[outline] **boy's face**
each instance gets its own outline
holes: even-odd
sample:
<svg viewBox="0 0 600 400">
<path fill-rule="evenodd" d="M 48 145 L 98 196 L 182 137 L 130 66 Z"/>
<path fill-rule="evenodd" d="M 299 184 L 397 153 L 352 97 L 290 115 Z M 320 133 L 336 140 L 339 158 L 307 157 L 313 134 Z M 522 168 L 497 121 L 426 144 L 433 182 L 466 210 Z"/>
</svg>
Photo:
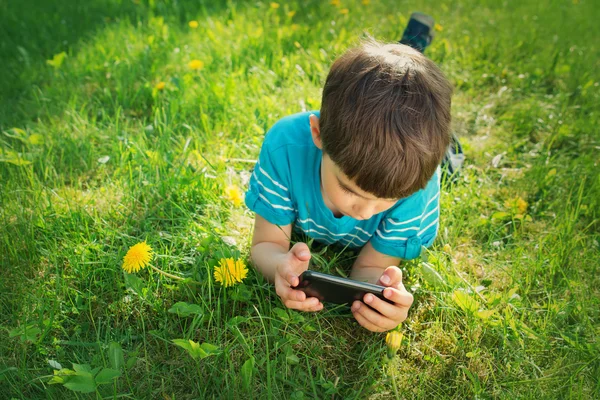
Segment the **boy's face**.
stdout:
<svg viewBox="0 0 600 400">
<path fill-rule="evenodd" d="M 351 217 L 358 220 L 363 220 L 371 218 L 374 215 L 387 210 L 393 206 L 397 201 L 397 199 L 380 199 L 358 188 L 335 164 L 325 153 L 324 153 L 321 166 L 321 188 L 325 204 L 335 213 L 340 213 Z"/>
<path fill-rule="evenodd" d="M 377 198 L 371 194 L 363 191 L 339 169 L 327 154 L 323 154 L 321 166 L 321 190 L 325 204 L 329 208 L 336 214 L 342 214 L 360 220 L 369 219 L 374 215 L 389 209 L 397 202 L 397 199 L 383 199 Z M 322 150 L 322 143 L 320 137 L 319 119 L 312 113 L 309 118 L 312 138 L 315 145 Z"/>
</svg>

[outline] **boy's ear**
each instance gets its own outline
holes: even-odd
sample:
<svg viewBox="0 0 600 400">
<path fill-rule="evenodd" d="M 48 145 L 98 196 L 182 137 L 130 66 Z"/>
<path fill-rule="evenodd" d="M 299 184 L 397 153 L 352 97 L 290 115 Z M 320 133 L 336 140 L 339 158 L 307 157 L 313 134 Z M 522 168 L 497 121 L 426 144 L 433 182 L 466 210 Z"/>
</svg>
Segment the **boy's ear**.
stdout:
<svg viewBox="0 0 600 400">
<path fill-rule="evenodd" d="M 312 114 L 309 117 L 311 132 L 312 138 L 315 145 L 320 149 L 322 149 L 322 143 L 320 135 L 319 119 L 316 115 Z"/>
</svg>

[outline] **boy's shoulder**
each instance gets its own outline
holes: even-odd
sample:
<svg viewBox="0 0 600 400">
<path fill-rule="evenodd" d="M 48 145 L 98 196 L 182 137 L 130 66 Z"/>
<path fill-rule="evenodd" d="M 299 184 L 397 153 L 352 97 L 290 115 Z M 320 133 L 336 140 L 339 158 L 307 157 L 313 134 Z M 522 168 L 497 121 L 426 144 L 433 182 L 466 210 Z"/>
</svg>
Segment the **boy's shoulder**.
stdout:
<svg viewBox="0 0 600 400">
<path fill-rule="evenodd" d="M 410 195 L 400 200 L 388 210 L 388 214 L 392 215 L 397 214 L 407 216 L 415 216 L 422 213 L 422 211 L 428 207 L 438 199 L 440 194 L 440 183 L 441 171 L 439 167 L 438 167 L 433 175 L 430 179 L 425 187 Z"/>
<path fill-rule="evenodd" d="M 309 116 L 312 114 L 319 116 L 319 111 L 305 111 L 286 116 L 278 120 L 267 132 L 262 146 L 272 152 L 276 151 L 282 147 L 291 145 L 302 146 L 313 145 L 310 129 Z"/>
</svg>

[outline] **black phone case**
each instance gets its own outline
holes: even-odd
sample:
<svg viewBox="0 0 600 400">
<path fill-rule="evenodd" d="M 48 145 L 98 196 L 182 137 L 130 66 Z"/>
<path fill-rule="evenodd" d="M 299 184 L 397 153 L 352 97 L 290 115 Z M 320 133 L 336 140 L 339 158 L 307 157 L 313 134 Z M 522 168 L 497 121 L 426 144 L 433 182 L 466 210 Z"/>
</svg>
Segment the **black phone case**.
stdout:
<svg viewBox="0 0 600 400">
<path fill-rule="evenodd" d="M 299 278 L 300 282 L 294 289 L 301 290 L 306 293 L 307 297 L 315 297 L 322 301 L 338 304 L 345 304 L 350 305 L 353 301 L 358 300 L 362 301 L 365 294 L 370 293 L 387 302 L 393 304 L 393 302 L 384 297 L 383 294 L 385 287 L 373 284 L 335 276 L 322 273 L 310 270 L 305 270 Z"/>
</svg>

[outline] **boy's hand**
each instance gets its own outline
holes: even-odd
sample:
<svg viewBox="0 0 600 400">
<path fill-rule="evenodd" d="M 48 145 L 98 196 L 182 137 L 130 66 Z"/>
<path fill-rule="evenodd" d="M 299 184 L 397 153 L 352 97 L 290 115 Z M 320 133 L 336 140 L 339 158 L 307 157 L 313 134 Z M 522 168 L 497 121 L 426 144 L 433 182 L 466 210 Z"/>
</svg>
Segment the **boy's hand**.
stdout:
<svg viewBox="0 0 600 400">
<path fill-rule="evenodd" d="M 362 327 L 374 332 L 382 332 L 390 330 L 394 328 L 406 319 L 408 311 L 413 302 L 413 295 L 406 290 L 402 282 L 402 272 L 397 266 L 390 266 L 384 272 L 376 284 L 387 287 L 384 291 L 384 296 L 396 304 L 392 304 L 388 303 L 371 294 L 366 294 L 363 298 L 364 303 L 360 301 L 355 301 L 352 305 L 351 310 L 355 318 Z"/>
<path fill-rule="evenodd" d="M 323 305 L 317 298 L 313 297 L 307 298 L 305 293 L 299 290 L 292 289 L 291 286 L 297 286 L 299 283 L 299 275 L 307 269 L 311 256 L 308 246 L 304 243 L 297 243 L 278 261 L 274 281 L 277 295 L 281 298 L 284 305 L 289 308 L 304 311 L 318 311 L 322 309 Z"/>
</svg>

